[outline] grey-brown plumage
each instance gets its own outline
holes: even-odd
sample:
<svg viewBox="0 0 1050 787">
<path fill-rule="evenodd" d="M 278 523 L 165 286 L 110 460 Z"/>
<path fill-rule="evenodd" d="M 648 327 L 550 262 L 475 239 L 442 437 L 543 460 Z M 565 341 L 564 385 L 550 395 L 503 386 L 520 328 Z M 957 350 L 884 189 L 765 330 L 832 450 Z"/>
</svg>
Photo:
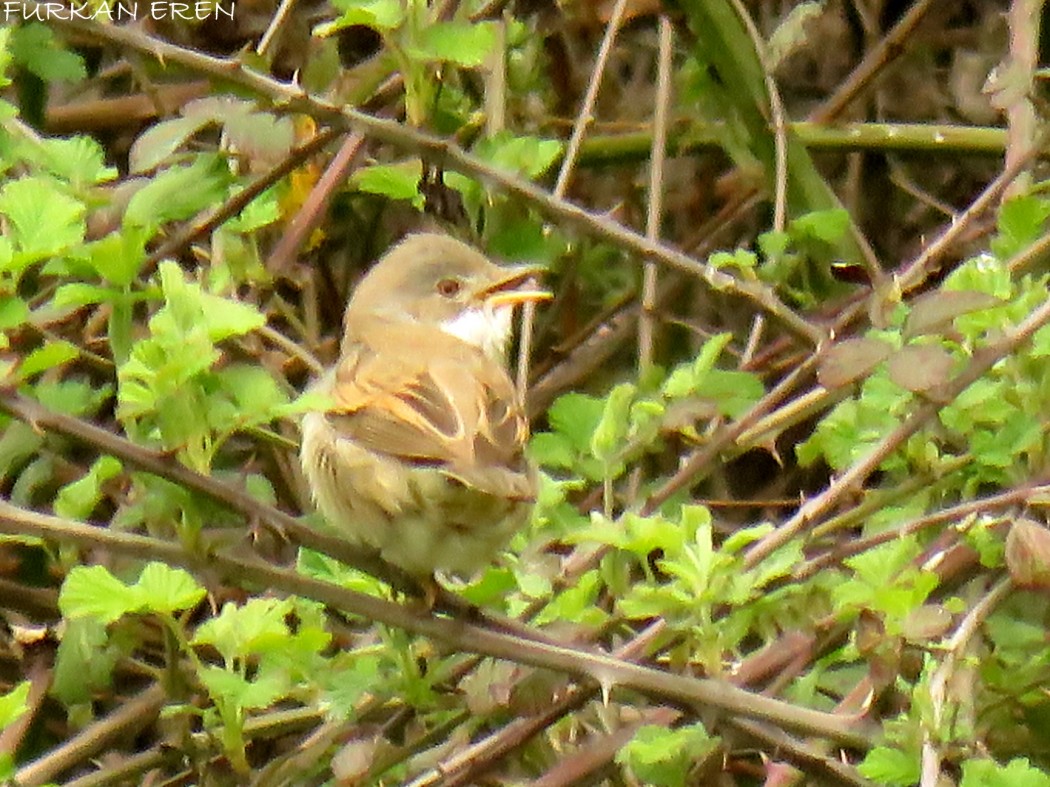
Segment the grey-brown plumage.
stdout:
<svg viewBox="0 0 1050 787">
<path fill-rule="evenodd" d="M 469 247 L 444 235 L 413 235 L 392 250 L 365 276 L 348 305 L 340 361 L 317 385 L 329 402 L 324 410 L 308 414 L 303 423 L 302 464 L 319 508 L 335 529 L 378 549 L 385 559 L 418 576 L 439 570 L 470 575 L 488 563 L 528 518 L 536 492 L 535 474 L 523 454 L 529 426 L 506 367 L 505 355 L 514 304 L 549 297 L 527 285 L 535 270 L 499 268 Z"/>
</svg>

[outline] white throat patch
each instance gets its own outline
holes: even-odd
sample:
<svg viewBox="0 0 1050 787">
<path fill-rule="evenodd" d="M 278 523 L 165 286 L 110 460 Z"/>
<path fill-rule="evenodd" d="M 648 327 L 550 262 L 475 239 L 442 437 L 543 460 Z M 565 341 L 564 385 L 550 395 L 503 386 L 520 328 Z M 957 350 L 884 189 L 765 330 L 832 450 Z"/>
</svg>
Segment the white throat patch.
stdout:
<svg viewBox="0 0 1050 787">
<path fill-rule="evenodd" d="M 494 308 L 472 308 L 464 311 L 456 317 L 441 324 L 443 331 L 481 349 L 487 356 L 501 362 L 505 361 L 507 345 L 511 332 L 513 312 L 513 307 L 504 305 Z"/>
</svg>

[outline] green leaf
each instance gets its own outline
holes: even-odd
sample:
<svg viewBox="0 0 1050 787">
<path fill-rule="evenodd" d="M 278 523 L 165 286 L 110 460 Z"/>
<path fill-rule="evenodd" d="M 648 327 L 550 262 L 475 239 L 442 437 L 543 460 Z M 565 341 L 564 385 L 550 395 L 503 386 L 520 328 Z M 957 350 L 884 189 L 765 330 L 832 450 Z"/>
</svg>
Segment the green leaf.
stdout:
<svg viewBox="0 0 1050 787">
<path fill-rule="evenodd" d="M 288 398 L 268 371 L 263 367 L 238 364 L 223 369 L 221 377 L 222 386 L 229 394 L 237 408 L 237 418 L 241 425 L 267 422 L 279 416 L 279 409 L 288 404 Z"/>
<path fill-rule="evenodd" d="M 321 701 L 327 712 L 340 719 L 350 719 L 358 710 L 359 702 L 363 696 L 373 692 L 378 680 L 382 677 L 381 670 L 384 661 L 378 655 L 351 653 L 338 663 L 339 669 L 328 670 L 319 677 L 324 687 Z"/>
<path fill-rule="evenodd" d="M 0 696 L 0 731 L 19 719 L 28 709 L 27 701 L 31 684 L 28 680 L 16 684 L 12 690 Z"/>
<path fill-rule="evenodd" d="M 117 294 L 113 289 L 96 285 L 74 282 L 70 282 L 59 285 L 51 301 L 52 305 L 56 308 L 79 308 L 86 305 L 108 301 Z"/>
<path fill-rule="evenodd" d="M 182 569 L 174 568 L 159 562 L 151 562 L 145 566 L 136 585 L 143 607 L 150 611 L 168 614 L 193 607 L 205 597 L 206 592 L 189 573 Z"/>
<path fill-rule="evenodd" d="M 48 177 L 31 176 L 6 183 L 0 190 L 0 211 L 10 219 L 12 232 L 11 236 L 16 253 L 8 270 L 19 272 L 32 262 L 61 253 L 82 242 L 85 232 L 85 206 L 63 192 Z"/>
<path fill-rule="evenodd" d="M 333 0 L 333 5 L 342 12 L 341 16 L 333 22 L 320 25 L 314 31 L 316 35 L 327 36 L 347 27 L 362 25 L 384 33 L 395 30 L 401 26 L 405 17 L 405 9 L 401 0 Z"/>
<path fill-rule="evenodd" d="M 101 498 L 101 485 L 118 474 L 123 470 L 120 461 L 110 456 L 103 456 L 96 460 L 86 475 L 78 480 L 63 487 L 59 492 L 54 502 L 55 513 L 59 516 L 77 520 L 88 518 Z"/>
<path fill-rule="evenodd" d="M 418 189 L 422 170 L 420 161 L 416 160 L 398 164 L 386 165 L 374 165 L 356 170 L 350 181 L 361 191 L 395 199 L 408 200 L 418 209 L 422 209 L 424 200 Z"/>
<path fill-rule="evenodd" d="M 0 477 L 6 477 L 12 473 L 16 466 L 20 465 L 28 459 L 38 453 L 44 442 L 44 437 L 32 427 L 21 421 L 11 421 L 0 436 Z"/>
<path fill-rule="evenodd" d="M 78 81 L 86 78 L 86 68 L 83 60 L 78 54 L 68 51 L 54 35 L 50 28 L 41 23 L 33 22 L 16 28 L 10 40 L 9 49 L 14 60 L 46 82 L 64 81 Z"/>
<path fill-rule="evenodd" d="M 962 778 L 958 787 L 1050 787 L 1050 775 L 1030 764 L 1028 758 L 1015 758 L 1004 767 L 992 760 L 984 759 L 968 759 L 962 763 Z"/>
<path fill-rule="evenodd" d="M 557 140 L 542 139 L 529 136 L 516 136 L 508 132 L 500 132 L 492 136 L 481 139 L 475 145 L 472 151 L 475 155 L 499 168 L 518 174 L 523 174 L 531 178 L 536 178 L 545 173 L 560 155 L 562 150 L 562 143 Z"/>
<path fill-rule="evenodd" d="M 707 374 L 696 386 L 696 395 L 714 400 L 720 413 L 734 419 L 740 416 L 763 396 L 765 392 L 763 385 L 756 375 L 747 372 L 732 370 L 720 370 L 716 369 Z"/>
<path fill-rule="evenodd" d="M 572 469 L 578 454 L 572 443 L 564 434 L 546 432 L 534 434 L 530 440 L 529 449 L 529 454 L 536 463 L 544 467 L 555 469 Z"/>
<path fill-rule="evenodd" d="M 146 245 L 150 234 L 141 227 L 127 226 L 118 231 L 113 232 L 100 239 L 89 244 L 87 248 L 87 261 L 104 280 L 118 287 L 128 287 L 135 281 L 146 259 Z"/>
<path fill-rule="evenodd" d="M 151 330 L 173 336 L 186 336 L 196 327 L 202 327 L 212 342 L 217 342 L 230 337 L 242 335 L 263 326 L 267 319 L 254 305 L 241 303 L 203 292 L 198 284 L 186 282 L 185 275 L 179 266 L 172 262 L 164 262 L 159 267 L 161 283 L 167 304 L 165 309 L 155 315 L 150 322 Z"/>
<path fill-rule="evenodd" d="M 213 645 L 229 664 L 238 658 L 246 657 L 277 646 L 290 635 L 285 619 L 292 608 L 292 601 L 286 600 L 256 598 L 239 607 L 231 602 L 226 603 L 219 614 L 199 626 L 192 641 L 194 645 Z"/>
<path fill-rule="evenodd" d="M 863 553 L 847 558 L 844 562 L 855 571 L 858 577 L 874 587 L 886 586 L 892 584 L 896 576 L 919 554 L 921 547 L 915 536 L 909 535 L 870 549 Z"/>
<path fill-rule="evenodd" d="M 170 221 L 189 218 L 199 211 L 222 200 L 226 194 L 226 186 L 230 176 L 218 156 L 201 156 L 188 166 L 173 167 L 157 175 L 131 197 L 125 212 L 125 221 L 127 225 L 153 230 Z"/>
<path fill-rule="evenodd" d="M 6 330 L 19 327 L 25 323 L 28 319 L 30 314 L 28 306 L 22 298 L 12 295 L 7 296 L 0 296 L 0 330 Z"/>
<path fill-rule="evenodd" d="M 850 225 L 849 212 L 842 208 L 832 208 L 834 209 L 811 211 L 791 221 L 789 231 L 796 234 L 821 240 L 827 243 L 834 243 L 843 238 Z"/>
<path fill-rule="evenodd" d="M 607 397 L 601 418 L 598 423 L 591 438 L 591 452 L 600 461 L 606 464 L 612 463 L 624 446 L 629 421 L 628 417 L 636 392 L 635 386 L 630 383 L 621 383 L 614 388 Z"/>
<path fill-rule="evenodd" d="M 24 380 L 39 373 L 63 364 L 78 357 L 80 353 L 80 349 L 71 343 L 64 340 L 50 341 L 43 346 L 31 352 L 23 361 L 19 367 L 19 374 Z"/>
<path fill-rule="evenodd" d="M 106 166 L 104 149 L 94 139 L 84 136 L 79 136 L 67 139 L 49 138 L 42 140 L 38 149 L 41 164 L 54 175 L 69 182 L 75 190 L 116 179 L 119 173 L 118 168 Z"/>
<path fill-rule="evenodd" d="M 639 728 L 631 741 L 616 754 L 616 762 L 629 767 L 639 781 L 655 787 L 684 787 L 689 781 L 690 770 L 694 764 L 699 763 L 718 748 L 720 739 L 711 737 L 701 723 L 674 729 L 653 725 L 645 725 Z"/>
<path fill-rule="evenodd" d="M 548 410 L 548 420 L 552 428 L 567 438 L 578 452 L 583 453 L 589 452 L 591 447 L 591 439 L 605 409 L 603 400 L 585 394 L 569 393 L 558 398 Z"/>
<path fill-rule="evenodd" d="M 256 675 L 255 679 L 250 681 L 239 674 L 219 667 L 207 665 L 196 674 L 214 701 L 230 704 L 240 709 L 254 709 L 268 707 L 285 695 L 289 686 L 277 673 L 271 672 Z"/>
<path fill-rule="evenodd" d="M 441 62 L 452 62 L 464 67 L 477 67 L 483 65 L 494 49 L 496 42 L 495 24 L 491 22 L 470 23 L 462 22 L 439 22 L 423 28 L 412 52 L 423 59 Z"/>
<path fill-rule="evenodd" d="M 895 748 L 879 746 L 869 751 L 862 763 L 858 764 L 858 770 L 863 776 L 880 784 L 896 787 L 908 787 L 918 782 L 921 774 L 919 758 L 914 754 Z"/>
<path fill-rule="evenodd" d="M 78 617 L 66 620 L 56 657 L 55 670 L 51 693 L 68 706 L 90 702 L 96 692 L 103 691 L 112 685 L 113 670 L 118 662 L 135 644 L 132 638 L 115 643 L 109 636 L 104 623 L 93 617 Z"/>
<path fill-rule="evenodd" d="M 230 337 L 243 335 L 259 328 L 266 324 L 266 318 L 254 304 L 242 303 L 206 293 L 202 293 L 200 297 L 205 317 L 204 322 L 209 338 L 216 343 Z"/>
<path fill-rule="evenodd" d="M 1036 195 L 1024 195 L 1007 200 L 999 207 L 997 235 L 990 244 L 991 252 L 1001 260 L 1005 260 L 1021 251 L 1036 240 L 1043 232 L 1045 223 L 1050 216 L 1050 199 Z"/>
<path fill-rule="evenodd" d="M 13 36 L 15 28 L 11 26 L 2 26 L 0 29 L 0 87 L 6 87 L 10 85 L 11 81 L 7 76 L 7 72 L 13 60 L 11 52 L 11 40 Z"/>
<path fill-rule="evenodd" d="M 86 616 L 95 618 L 106 624 L 115 621 L 124 615 L 139 610 L 140 600 L 138 593 L 112 575 L 107 569 L 101 566 L 76 566 L 70 571 L 63 584 L 59 597 L 59 608 L 64 617 L 73 618 Z"/>
</svg>

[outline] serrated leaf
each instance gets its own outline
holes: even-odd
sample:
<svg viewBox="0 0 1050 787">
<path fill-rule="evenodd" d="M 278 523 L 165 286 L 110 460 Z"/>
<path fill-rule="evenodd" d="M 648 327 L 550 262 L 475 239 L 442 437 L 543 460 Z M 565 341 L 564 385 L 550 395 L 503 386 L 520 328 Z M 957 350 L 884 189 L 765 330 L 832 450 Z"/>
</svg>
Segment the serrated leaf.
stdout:
<svg viewBox="0 0 1050 787">
<path fill-rule="evenodd" d="M 950 353 L 939 345 L 926 344 L 907 346 L 892 354 L 888 361 L 887 368 L 890 379 L 907 390 L 917 393 L 933 392 L 951 379 L 951 372 L 954 365 L 954 360 Z"/>
<path fill-rule="evenodd" d="M 192 641 L 194 645 L 208 644 L 214 646 L 229 664 L 238 658 L 252 655 L 278 644 L 290 635 L 285 618 L 292 609 L 290 600 L 264 599 L 253 599 L 240 607 L 230 602 L 226 603 L 219 614 L 199 626 Z"/>
<path fill-rule="evenodd" d="M 228 703 L 242 709 L 255 709 L 268 707 L 283 697 L 288 689 L 287 682 L 274 672 L 259 674 L 251 682 L 236 672 L 209 665 L 197 671 L 197 676 L 204 685 L 211 697 L 217 702 Z"/>
<path fill-rule="evenodd" d="M 104 149 L 91 137 L 78 136 L 67 139 L 49 138 L 41 141 L 42 163 L 51 173 L 69 182 L 76 189 L 113 180 L 119 175 L 118 168 L 106 166 Z"/>
<path fill-rule="evenodd" d="M 78 81 L 84 79 L 87 73 L 83 59 L 77 54 L 66 49 L 54 35 L 50 28 L 41 23 L 33 22 L 16 28 L 9 43 L 9 50 L 14 60 L 46 82 L 64 81 Z"/>
<path fill-rule="evenodd" d="M 629 766 L 635 777 L 644 783 L 664 787 L 683 787 L 687 783 L 691 767 L 717 749 L 720 744 L 719 739 L 709 735 L 701 723 L 673 729 L 655 725 L 645 725 L 639 728 L 630 742 L 617 752 L 615 759 L 619 764 Z"/>
<path fill-rule="evenodd" d="M 144 608 L 150 611 L 168 614 L 193 607 L 203 599 L 206 592 L 189 573 L 182 569 L 174 568 L 159 562 L 151 562 L 144 567 L 136 585 Z"/>
<path fill-rule="evenodd" d="M 538 464 L 543 467 L 559 469 L 571 469 L 574 465 L 577 454 L 568 438 L 561 434 L 545 432 L 532 435 L 529 446 L 529 456 Z"/>
<path fill-rule="evenodd" d="M 1025 195 L 1007 200 L 1000 206 L 998 216 L 998 233 L 991 243 L 991 250 L 997 257 L 1004 260 L 1018 253 L 1035 240 L 1043 233 L 1046 220 L 1050 217 L 1050 200 L 1040 195 Z"/>
<path fill-rule="evenodd" d="M 992 760 L 971 758 L 962 763 L 962 778 L 958 787 L 1050 787 L 1050 775 L 1030 764 L 1026 757 L 1012 759 L 1005 767 Z"/>
<path fill-rule="evenodd" d="M 866 377 L 872 370 L 892 353 L 894 348 L 886 342 L 874 338 L 860 337 L 845 340 L 834 345 L 823 358 L 818 369 L 818 380 L 825 388 L 838 388 Z"/>
<path fill-rule="evenodd" d="M 48 178 L 31 176 L 6 183 L 0 190 L 0 212 L 9 217 L 12 227 L 11 238 L 16 252 L 10 268 L 19 271 L 27 265 L 43 258 L 56 255 L 81 242 L 85 232 L 85 206 L 62 191 Z"/>
<path fill-rule="evenodd" d="M 566 437 L 577 451 L 581 453 L 589 452 L 591 438 L 602 416 L 605 406 L 603 400 L 589 395 L 577 393 L 569 393 L 558 398 L 548 410 L 548 420 L 552 428 Z"/>
<path fill-rule="evenodd" d="M 94 617 L 104 624 L 111 623 L 124 615 L 138 610 L 140 604 L 138 594 L 101 566 L 76 566 L 70 572 L 63 584 L 59 597 L 59 608 L 63 616 L 72 618 L 86 616 Z"/>
<path fill-rule="evenodd" d="M 362 168 L 355 172 L 350 181 L 361 191 L 387 197 L 391 199 L 401 199 L 410 201 L 416 208 L 423 208 L 423 198 L 419 191 L 419 183 L 422 171 L 420 161 L 411 161 L 389 165 L 375 165 Z"/>
<path fill-rule="evenodd" d="M 957 290 L 943 290 L 930 293 L 920 297 L 913 304 L 904 325 L 903 336 L 905 340 L 923 335 L 944 333 L 950 328 L 953 320 L 960 315 L 1000 305 L 1001 300 L 984 292 Z"/>
<path fill-rule="evenodd" d="M 899 749 L 879 746 L 870 750 L 858 767 L 858 771 L 864 776 L 879 784 L 895 787 L 908 787 L 918 782 L 921 774 L 919 759 L 916 755 Z"/>
<path fill-rule="evenodd" d="M 254 304 L 243 303 L 202 292 L 201 299 L 205 316 L 205 325 L 210 339 L 215 342 L 234 336 L 242 335 L 266 325 L 266 318 Z"/>
</svg>

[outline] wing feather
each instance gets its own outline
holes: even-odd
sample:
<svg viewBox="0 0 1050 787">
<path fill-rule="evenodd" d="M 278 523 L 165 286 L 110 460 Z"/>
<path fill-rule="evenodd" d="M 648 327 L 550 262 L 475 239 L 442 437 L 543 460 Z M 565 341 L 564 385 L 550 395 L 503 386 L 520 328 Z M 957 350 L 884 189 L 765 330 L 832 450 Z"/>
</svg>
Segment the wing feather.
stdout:
<svg viewBox="0 0 1050 787">
<path fill-rule="evenodd" d="M 436 467 L 464 484 L 504 497 L 531 499 L 535 496 L 534 481 L 523 452 L 528 435 L 528 425 L 511 380 L 504 369 L 470 345 L 450 336 L 435 337 L 429 332 L 417 332 L 399 327 L 396 331 L 373 331 L 371 343 L 347 346 L 332 383 L 333 406 L 326 416 L 340 437 L 411 464 Z"/>
</svg>

